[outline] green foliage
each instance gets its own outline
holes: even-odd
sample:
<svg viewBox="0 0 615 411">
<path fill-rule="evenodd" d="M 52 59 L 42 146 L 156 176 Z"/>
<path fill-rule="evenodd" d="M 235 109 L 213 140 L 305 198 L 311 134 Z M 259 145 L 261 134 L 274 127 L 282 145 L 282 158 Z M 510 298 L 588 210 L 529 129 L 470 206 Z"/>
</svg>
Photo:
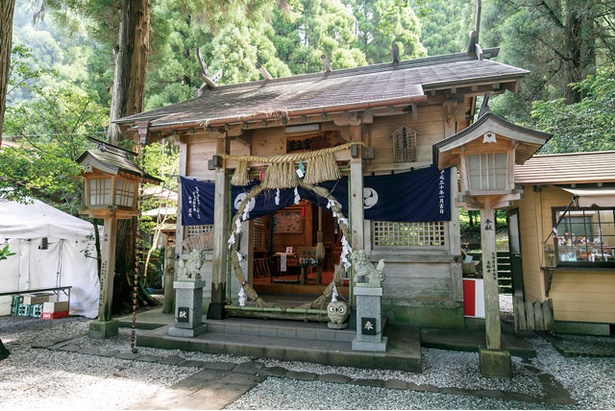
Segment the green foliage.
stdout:
<svg viewBox="0 0 615 411">
<path fill-rule="evenodd" d="M 352 43 L 364 53 L 366 59 L 369 64 L 391 61 L 391 47 L 394 43 L 398 45 L 401 59 L 406 59 L 422 57 L 427 54 L 425 49 L 421 43 L 421 26 L 411 7 L 401 6 L 396 0 L 345 0 L 346 6 L 352 9 L 356 20 L 357 30 L 356 39 Z"/>
<path fill-rule="evenodd" d="M 0 168 L 2 172 L 0 187 L 2 197 L 25 202 L 28 197 L 39 198 L 75 215 L 80 207 L 80 183 L 74 178 L 81 172 L 74 159 L 85 150 L 87 142 L 86 137 L 103 129 L 103 123 L 108 117 L 108 112 L 94 103 L 95 98 L 75 85 L 62 80 L 56 71 L 24 70 L 23 67 L 37 67 L 39 63 L 26 48 L 18 46 L 14 61 L 15 69 L 11 72 L 17 74 L 17 78 L 12 77 L 13 83 L 21 85 L 21 89 L 28 92 L 28 99 L 22 99 L 7 107 L 4 126 L 4 139 L 18 143 L 18 147 L 4 147 L 0 152 Z"/>
<path fill-rule="evenodd" d="M 596 151 L 615 150 L 615 116 L 613 110 L 615 106 L 615 71 L 589 77 L 581 83 L 573 86 L 585 96 L 580 103 L 566 105 L 563 99 L 534 102 L 532 115 L 541 129 L 554 135 L 540 152 L 547 153 L 558 153 Z"/>
<path fill-rule="evenodd" d="M 169 140 L 162 140 L 145 146 L 142 153 L 143 161 L 142 167 L 146 172 L 163 180 L 162 186 L 170 190 L 177 190 L 178 184 L 177 178 L 179 159 L 179 152 L 177 147 Z"/>
<path fill-rule="evenodd" d="M 480 248 L 481 238 L 480 212 L 476 210 L 467 210 L 464 208 L 459 208 L 460 229 L 461 239 L 461 243 L 479 244 L 478 248 Z M 495 217 L 496 241 L 499 243 L 507 242 L 508 232 L 506 210 L 494 210 Z"/>
<path fill-rule="evenodd" d="M 615 46 L 612 40 L 615 11 L 615 3 L 602 0 L 572 0 L 564 2 L 551 0 L 537 2 L 533 0 L 493 0 L 489 2 L 483 2 L 481 45 L 500 46 L 501 50 L 496 60 L 529 70 L 530 74 L 523 80 L 523 86 L 519 95 L 507 94 L 497 98 L 502 112 L 512 121 L 531 124 L 531 103 L 538 100 L 547 101 L 565 98 L 568 103 L 578 102 L 583 97 L 570 85 L 580 82 L 598 68 L 603 67 L 612 68 L 615 61 Z"/>
<path fill-rule="evenodd" d="M 427 51 L 428 55 L 432 56 L 465 51 L 468 43 L 468 33 L 474 29 L 475 9 L 475 2 L 461 1 L 421 1 L 413 0 L 411 7 L 419 10 L 420 23 L 422 35 L 420 39 L 424 47 Z"/>
<path fill-rule="evenodd" d="M 54 72 L 50 69 L 33 63 L 33 53 L 32 49 L 22 44 L 14 43 L 12 52 L 11 63 L 9 71 L 9 87 L 7 91 L 7 100 L 8 104 L 27 99 L 32 97 L 31 90 L 42 76 L 46 74 L 52 75 Z"/>
<path fill-rule="evenodd" d="M 16 253 L 12 252 L 10 252 L 8 244 L 2 248 L 0 248 L 0 261 L 3 260 L 4 260 L 11 256 L 16 255 Z"/>
</svg>

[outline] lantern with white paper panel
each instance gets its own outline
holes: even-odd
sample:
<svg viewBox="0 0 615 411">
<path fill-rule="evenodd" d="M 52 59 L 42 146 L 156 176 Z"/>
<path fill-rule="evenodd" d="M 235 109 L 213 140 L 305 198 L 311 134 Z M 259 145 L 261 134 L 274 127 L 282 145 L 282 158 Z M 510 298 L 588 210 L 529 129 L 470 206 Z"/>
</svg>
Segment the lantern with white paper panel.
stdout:
<svg viewBox="0 0 615 411">
<path fill-rule="evenodd" d="M 98 321 L 92 323 L 90 327 L 90 336 L 101 338 L 117 335 L 117 326 L 111 319 L 111 314 L 113 290 L 113 282 L 115 270 L 115 246 L 117 234 L 117 219 L 129 219 L 139 214 L 138 203 L 139 187 L 141 183 L 149 183 L 158 184 L 162 181 L 147 174 L 134 163 L 138 154 L 95 139 L 90 139 L 98 145 L 96 149 L 86 150 L 76 161 L 83 169 L 81 176 L 84 181 L 84 198 L 85 206 L 80 212 L 94 218 L 100 218 L 104 220 L 104 230 L 101 239 L 100 297 Z"/>
<path fill-rule="evenodd" d="M 522 164 L 544 145 L 552 135 L 527 129 L 513 124 L 497 116 L 491 112 L 485 102 L 477 120 L 471 125 L 459 132 L 433 145 L 434 163 L 441 169 L 456 167 L 459 175 L 459 189 L 456 204 L 470 210 L 480 210 L 482 263 L 486 341 L 486 350 L 479 350 L 481 372 L 486 376 L 511 376 L 510 353 L 502 351 L 497 263 L 495 214 L 494 210 L 509 207 L 522 197 L 523 191 L 515 186 L 514 173 L 516 164 Z M 475 293 L 466 291 L 476 291 L 471 287 L 464 291 L 464 298 L 470 300 Z M 498 361 L 507 357 L 507 361 Z"/>
</svg>

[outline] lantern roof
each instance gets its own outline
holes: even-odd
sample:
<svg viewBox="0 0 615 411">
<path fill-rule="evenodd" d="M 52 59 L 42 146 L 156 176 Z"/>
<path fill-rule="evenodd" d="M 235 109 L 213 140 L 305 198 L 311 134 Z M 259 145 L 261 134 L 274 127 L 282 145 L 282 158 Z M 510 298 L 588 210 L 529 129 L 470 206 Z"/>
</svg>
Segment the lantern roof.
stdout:
<svg viewBox="0 0 615 411">
<path fill-rule="evenodd" d="M 96 149 L 87 150 L 75 160 L 80 165 L 87 168 L 95 168 L 104 173 L 113 175 L 126 174 L 141 178 L 147 183 L 156 184 L 162 183 L 162 180 L 148 174 L 134 164 L 134 159 L 138 154 L 93 138 L 90 138 L 99 145 Z"/>
<path fill-rule="evenodd" d="M 515 147 L 515 164 L 523 164 L 550 139 L 552 135 L 513 124 L 491 112 L 488 106 L 484 104 L 479 114 L 479 118 L 470 126 L 451 136 L 433 145 L 433 162 L 441 169 L 457 165 L 459 156 L 462 150 L 474 141 L 484 141 L 489 138 L 501 141 L 505 140 L 507 145 Z"/>
</svg>

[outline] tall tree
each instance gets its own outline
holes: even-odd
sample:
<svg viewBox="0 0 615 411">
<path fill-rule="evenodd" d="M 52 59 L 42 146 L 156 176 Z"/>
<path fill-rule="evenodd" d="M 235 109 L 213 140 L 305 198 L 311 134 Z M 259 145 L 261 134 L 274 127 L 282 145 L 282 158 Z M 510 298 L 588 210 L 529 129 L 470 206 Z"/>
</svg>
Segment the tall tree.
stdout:
<svg viewBox="0 0 615 411">
<path fill-rule="evenodd" d="M 400 58 L 404 59 L 422 57 L 427 54 L 421 42 L 421 26 L 419 20 L 411 7 L 396 7 L 396 0 L 344 0 L 345 5 L 352 9 L 356 22 L 356 39 L 353 44 L 364 53 L 369 64 L 379 63 L 390 60 L 392 43 L 398 44 Z"/>
<path fill-rule="evenodd" d="M 6 98 L 8 87 L 10 62 L 11 58 L 13 22 L 13 17 L 15 5 L 15 0 L 3 0 L 0 4 L 0 147 L 2 144 L 2 136 L 4 117 L 6 106 Z"/>
<path fill-rule="evenodd" d="M 279 58 L 288 66 L 293 74 L 298 74 L 316 72 L 323 70 L 322 54 L 326 55 L 333 69 L 352 67 L 366 64 L 365 54 L 352 43 L 356 40 L 354 15 L 338 0 L 293 0 L 288 2 L 289 8 L 288 13 L 275 10 L 272 19 L 273 30 L 271 40 L 275 45 Z"/>
<path fill-rule="evenodd" d="M 115 48 L 116 58 L 109 129 L 107 137 L 110 143 L 117 144 L 120 139 L 119 128 L 112 122 L 122 117 L 143 111 L 147 59 L 149 51 L 150 21 L 150 5 L 149 0 L 121 0 L 121 19 L 118 40 Z"/>
<path fill-rule="evenodd" d="M 421 26 L 421 41 L 430 56 L 440 55 L 465 51 L 468 44 L 468 33 L 475 28 L 476 0 L 472 1 L 462 0 L 450 0 L 446 1 L 431 1 L 428 5 L 422 4 L 416 4 L 415 8 L 419 10 L 417 14 L 419 18 Z M 489 44 L 485 44 L 479 39 L 482 46 L 494 46 Z"/>
<path fill-rule="evenodd" d="M 574 86 L 575 90 L 585 96 L 579 103 L 571 104 L 566 104 L 563 98 L 555 100 L 534 102 L 532 116 L 537 122 L 539 128 L 554 135 L 540 151 L 544 153 L 555 153 L 615 150 L 615 115 L 613 115 L 613 104 L 615 100 L 615 68 L 609 71 L 605 71 L 595 76 L 590 76 L 580 83 Z"/>
<path fill-rule="evenodd" d="M 615 13 L 615 5 L 612 1 L 602 0 L 498 0 L 485 4 L 483 15 L 483 24 L 487 30 L 483 30 L 490 44 L 502 45 L 501 59 L 505 62 L 529 69 L 532 73 L 524 84 L 522 96 L 526 102 L 542 99 L 550 99 L 564 97 L 567 104 L 579 102 L 582 97 L 581 90 L 572 87 L 596 71 L 597 59 L 615 61 L 615 45 L 612 41 Z"/>
</svg>

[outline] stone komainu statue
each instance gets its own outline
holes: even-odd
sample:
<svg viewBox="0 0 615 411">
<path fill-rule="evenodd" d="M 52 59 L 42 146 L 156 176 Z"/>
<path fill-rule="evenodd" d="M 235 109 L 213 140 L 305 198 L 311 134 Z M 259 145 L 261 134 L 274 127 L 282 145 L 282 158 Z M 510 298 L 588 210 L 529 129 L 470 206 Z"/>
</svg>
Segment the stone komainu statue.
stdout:
<svg viewBox="0 0 615 411">
<path fill-rule="evenodd" d="M 195 249 L 191 251 L 188 257 L 187 262 L 184 258 L 180 258 L 177 271 L 178 280 L 182 281 L 195 281 L 200 278 L 200 270 L 203 263 L 203 254 L 202 250 Z"/>
<path fill-rule="evenodd" d="M 384 269 L 385 264 L 382 258 L 375 269 L 364 250 L 357 250 L 352 252 L 350 259 L 353 265 L 354 271 L 354 284 L 358 286 L 381 287 L 384 280 L 385 280 Z"/>
</svg>

